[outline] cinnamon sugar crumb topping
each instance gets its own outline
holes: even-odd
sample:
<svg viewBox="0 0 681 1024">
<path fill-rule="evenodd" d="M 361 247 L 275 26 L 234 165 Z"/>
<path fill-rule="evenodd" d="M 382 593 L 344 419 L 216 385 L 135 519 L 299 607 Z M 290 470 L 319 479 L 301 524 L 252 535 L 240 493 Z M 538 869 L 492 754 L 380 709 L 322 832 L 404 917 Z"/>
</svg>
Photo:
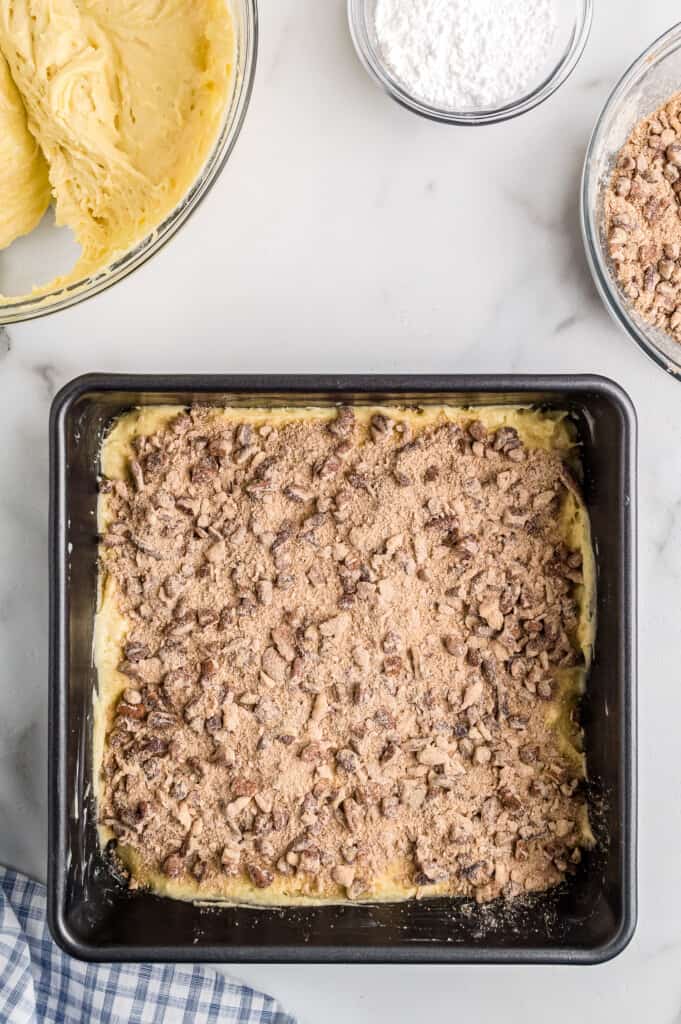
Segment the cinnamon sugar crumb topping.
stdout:
<svg viewBox="0 0 681 1024">
<path fill-rule="evenodd" d="M 118 611 L 128 626 L 118 669 L 126 683 L 109 710 L 99 804 L 100 822 L 134 855 L 142 876 L 184 880 L 198 896 L 229 892 L 230 881 L 287 894 L 357 899 L 378 895 L 386 877 L 407 894 L 415 889 L 488 899 L 549 888 L 577 869 L 586 818 L 580 766 L 551 722 L 559 701 L 559 675 L 581 667 L 576 589 L 582 582 L 582 555 L 565 545 L 560 515 L 572 483 L 557 451 L 525 447 L 515 429 L 503 426 L 490 434 L 480 421 L 437 423 L 412 437 L 407 419 L 376 413 L 365 428 L 345 406 L 331 422 L 304 418 L 261 428 L 216 417 L 213 409 L 184 410 L 155 434 L 136 437 L 127 480 L 103 481 L 106 530 L 100 545 L 102 579 L 113 585 Z"/>
</svg>

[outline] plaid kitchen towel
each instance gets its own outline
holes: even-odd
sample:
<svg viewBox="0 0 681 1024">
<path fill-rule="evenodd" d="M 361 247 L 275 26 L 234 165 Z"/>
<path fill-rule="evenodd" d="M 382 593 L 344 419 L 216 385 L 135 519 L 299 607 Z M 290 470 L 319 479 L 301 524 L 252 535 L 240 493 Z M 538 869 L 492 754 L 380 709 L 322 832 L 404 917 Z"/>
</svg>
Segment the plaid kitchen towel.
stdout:
<svg viewBox="0 0 681 1024">
<path fill-rule="evenodd" d="M 0 866 L 0 1023 L 8 1024 L 109 1024 L 210 1024 L 224 1021 L 239 1024 L 295 1024 L 294 1018 L 284 1013 L 270 997 L 234 982 L 211 969 L 166 965 L 97 965 L 81 963 L 64 954 L 51 939 L 46 922 L 46 892 L 44 887 L 9 869 Z"/>
</svg>

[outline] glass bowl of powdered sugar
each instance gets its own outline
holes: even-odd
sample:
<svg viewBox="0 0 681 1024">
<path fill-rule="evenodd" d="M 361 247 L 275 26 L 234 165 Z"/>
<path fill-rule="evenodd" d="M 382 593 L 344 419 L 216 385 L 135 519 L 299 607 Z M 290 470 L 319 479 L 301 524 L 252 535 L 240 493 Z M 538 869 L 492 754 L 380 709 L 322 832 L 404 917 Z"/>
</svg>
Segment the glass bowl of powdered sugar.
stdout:
<svg viewBox="0 0 681 1024">
<path fill-rule="evenodd" d="M 429 119 L 460 125 L 479 125 L 499 122 L 527 112 L 546 100 L 565 82 L 577 64 L 586 45 L 592 21 L 593 0 L 348 0 L 348 13 L 352 37 L 360 59 L 371 76 L 401 105 Z"/>
</svg>

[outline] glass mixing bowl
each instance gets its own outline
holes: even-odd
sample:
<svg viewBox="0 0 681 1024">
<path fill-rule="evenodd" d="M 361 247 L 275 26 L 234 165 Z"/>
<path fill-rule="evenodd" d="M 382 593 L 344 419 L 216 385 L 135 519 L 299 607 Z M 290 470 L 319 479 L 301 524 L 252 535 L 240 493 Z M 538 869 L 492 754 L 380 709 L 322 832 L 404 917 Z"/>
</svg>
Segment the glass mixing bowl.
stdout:
<svg viewBox="0 0 681 1024">
<path fill-rule="evenodd" d="M 576 66 L 584 50 L 590 31 L 593 13 L 593 0 L 561 0 L 556 5 L 557 31 L 550 57 L 536 82 L 529 91 L 498 107 L 485 109 L 454 110 L 436 107 L 410 93 L 385 64 L 376 36 L 374 15 L 377 0 L 348 0 L 348 16 L 352 38 L 361 62 L 370 75 L 393 99 L 404 107 L 431 120 L 452 124 L 474 126 L 502 122 L 527 112 L 545 101 L 566 81 Z"/>
<path fill-rule="evenodd" d="M 198 178 L 180 203 L 153 231 L 113 263 L 95 274 L 49 293 L 33 297 L 25 297 L 0 306 L 0 325 L 24 321 L 66 308 L 93 296 L 121 280 L 148 260 L 178 231 L 208 192 L 223 169 L 239 135 L 251 96 L 256 65 L 258 30 L 257 0 L 227 0 L 234 27 L 235 47 L 232 89 L 217 140 Z M 49 212 L 39 227 L 29 235 L 16 241 L 0 254 L 0 291 L 11 295 L 29 291 L 35 281 L 49 280 L 73 266 L 80 253 L 70 230 L 55 228 Z"/>
<path fill-rule="evenodd" d="M 613 318 L 654 362 L 681 381 L 681 345 L 668 335 L 644 321 L 630 305 L 620 289 L 611 269 L 603 208 L 604 193 L 619 151 L 640 119 L 651 114 L 673 94 L 681 89 L 681 22 L 654 42 L 628 69 L 611 94 L 598 120 L 588 147 L 583 174 L 581 203 L 582 227 L 588 260 L 598 290 Z"/>
</svg>

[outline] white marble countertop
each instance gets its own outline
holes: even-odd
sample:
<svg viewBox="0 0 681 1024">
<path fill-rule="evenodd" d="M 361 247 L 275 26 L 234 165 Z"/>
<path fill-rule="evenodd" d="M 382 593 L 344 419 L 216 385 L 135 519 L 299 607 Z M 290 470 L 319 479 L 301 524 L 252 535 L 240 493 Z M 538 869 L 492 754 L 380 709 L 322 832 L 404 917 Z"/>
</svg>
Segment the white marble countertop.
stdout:
<svg viewBox="0 0 681 1024">
<path fill-rule="evenodd" d="M 681 1022 L 681 789 L 679 660 L 681 584 L 681 387 L 646 359 L 609 320 L 591 286 L 578 226 L 578 182 L 587 138 L 606 95 L 627 64 L 679 15 L 674 0 L 635 5 L 598 0 L 593 34 L 582 63 L 566 87 L 539 110 L 498 128 L 468 130 L 427 123 L 398 108 L 370 83 L 351 50 L 342 0 L 261 0 L 261 55 L 252 106 L 236 150 L 216 188 L 177 238 L 156 259 L 110 291 L 69 312 L 0 332 L 0 555 L 0 859 L 44 878 L 46 853 L 47 627 L 47 422 L 50 400 L 61 383 L 84 371 L 593 371 L 614 377 L 631 393 L 640 417 L 640 919 L 635 939 L 616 961 L 596 968 L 502 967 L 243 967 L 232 972 L 280 997 L 307 1024 L 458 1017 L 465 1020 L 568 1024 L 575 1020 Z"/>
</svg>

